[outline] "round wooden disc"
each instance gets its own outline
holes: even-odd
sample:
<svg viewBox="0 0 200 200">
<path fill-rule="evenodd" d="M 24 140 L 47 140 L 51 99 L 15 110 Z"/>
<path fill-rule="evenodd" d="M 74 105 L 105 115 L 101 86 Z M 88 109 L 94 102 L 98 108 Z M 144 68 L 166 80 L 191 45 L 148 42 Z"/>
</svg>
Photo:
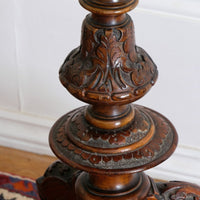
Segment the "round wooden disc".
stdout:
<svg viewBox="0 0 200 200">
<path fill-rule="evenodd" d="M 108 130 L 99 129 L 90 125 L 84 118 L 84 114 L 86 106 L 77 109 L 65 115 L 58 120 L 53 127 L 50 133 L 50 145 L 54 153 L 64 162 L 74 167 L 85 171 L 99 173 L 119 174 L 136 172 L 145 170 L 153 167 L 164 161 L 172 154 L 176 147 L 177 143 L 177 134 L 175 129 L 168 119 L 156 112 L 147 108 L 136 105 L 135 108 L 135 118 L 130 124 L 122 129 Z"/>
</svg>

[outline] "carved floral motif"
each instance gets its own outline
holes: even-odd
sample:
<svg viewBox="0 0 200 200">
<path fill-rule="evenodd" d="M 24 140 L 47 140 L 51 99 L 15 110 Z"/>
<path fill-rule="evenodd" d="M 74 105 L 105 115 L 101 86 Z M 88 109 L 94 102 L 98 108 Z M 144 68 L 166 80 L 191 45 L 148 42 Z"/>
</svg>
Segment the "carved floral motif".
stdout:
<svg viewBox="0 0 200 200">
<path fill-rule="evenodd" d="M 127 22 L 122 27 L 114 28 L 96 28 L 89 24 L 89 16 L 83 24 L 83 30 L 81 46 L 71 52 L 60 69 L 60 77 L 61 81 L 66 88 L 76 96 L 86 101 L 105 100 L 109 102 L 121 100 L 133 101 L 139 98 L 145 94 L 155 82 L 157 77 L 157 68 L 151 59 L 144 50 L 136 46 L 135 47 L 133 22 L 127 16 Z"/>
</svg>

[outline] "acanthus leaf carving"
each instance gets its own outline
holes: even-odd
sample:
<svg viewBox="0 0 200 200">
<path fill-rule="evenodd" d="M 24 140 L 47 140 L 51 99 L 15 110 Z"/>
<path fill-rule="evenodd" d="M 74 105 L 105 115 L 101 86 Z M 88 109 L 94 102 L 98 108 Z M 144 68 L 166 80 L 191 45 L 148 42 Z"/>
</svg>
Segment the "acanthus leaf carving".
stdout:
<svg viewBox="0 0 200 200">
<path fill-rule="evenodd" d="M 129 93 L 128 97 L 129 101 L 133 101 L 144 95 L 151 87 L 156 80 L 157 76 L 157 68 L 156 66 L 144 50 L 135 45 L 134 36 L 134 28 L 131 20 L 128 16 L 126 23 L 118 27 L 108 28 L 103 27 L 101 28 L 96 28 L 92 26 L 87 18 L 83 24 L 82 39 L 81 46 L 75 50 L 68 56 L 60 70 L 60 78 L 63 85 L 78 97 L 85 100 L 92 98 L 90 95 L 86 96 L 86 93 L 96 94 L 99 93 L 98 100 L 105 99 L 108 101 L 120 101 L 123 92 Z M 119 98 L 114 98 L 116 93 Z M 102 94 L 104 98 L 100 97 Z"/>
</svg>

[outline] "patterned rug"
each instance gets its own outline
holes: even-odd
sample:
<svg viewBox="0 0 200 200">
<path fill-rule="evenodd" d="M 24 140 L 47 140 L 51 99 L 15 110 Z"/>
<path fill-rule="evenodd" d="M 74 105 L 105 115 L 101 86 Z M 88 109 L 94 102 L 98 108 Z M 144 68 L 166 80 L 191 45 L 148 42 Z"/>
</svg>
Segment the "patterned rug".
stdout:
<svg viewBox="0 0 200 200">
<path fill-rule="evenodd" d="M 20 176 L 13 175 L 6 173 L 0 172 L 0 200 L 40 200 L 39 196 L 38 195 L 36 185 L 34 181 L 30 179 L 26 178 L 18 177 Z"/>
</svg>

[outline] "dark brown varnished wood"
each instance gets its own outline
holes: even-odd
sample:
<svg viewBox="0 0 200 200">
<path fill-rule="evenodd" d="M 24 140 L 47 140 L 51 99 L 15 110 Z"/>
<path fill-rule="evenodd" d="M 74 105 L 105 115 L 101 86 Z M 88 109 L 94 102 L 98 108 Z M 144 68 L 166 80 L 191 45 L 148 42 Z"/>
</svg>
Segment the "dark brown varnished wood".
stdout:
<svg viewBox="0 0 200 200">
<path fill-rule="evenodd" d="M 185 182 L 181 182 L 175 181 L 167 183 L 156 183 L 151 179 L 150 179 L 152 186 L 148 196 L 147 195 L 147 200 L 200 200 L 200 187 L 194 184 L 189 183 Z"/>
<path fill-rule="evenodd" d="M 53 163 L 46 171 L 43 177 L 38 178 L 36 182 L 41 200 L 65 200 L 67 199 L 74 200 L 76 199 L 75 192 L 75 182 L 78 176 L 80 175 L 81 171 L 75 169 L 59 161 Z"/>
<path fill-rule="evenodd" d="M 57 163 L 50 167 L 42 178 L 38 179 L 37 184 L 41 198 L 49 200 L 54 199 L 62 200 L 66 199 L 87 200 L 110 200 L 114 199 L 121 200 L 141 200 L 145 199 L 152 200 L 170 199 L 174 200 L 183 199 L 199 199 L 200 187 L 187 183 L 176 182 L 166 183 L 156 183 L 142 172 L 159 164 L 168 158 L 174 151 L 177 145 L 178 137 L 175 129 L 169 120 L 156 111 L 132 103 L 145 95 L 155 83 L 158 75 L 157 67 L 148 54 L 135 43 L 134 27 L 131 17 L 125 13 L 137 6 L 138 0 L 79 0 L 80 4 L 91 12 L 84 20 L 82 28 L 81 44 L 68 55 L 59 72 L 60 80 L 64 87 L 74 96 L 90 105 L 75 109 L 63 116 L 55 123 L 50 132 L 49 140 L 52 150 L 62 162 Z"/>
</svg>

